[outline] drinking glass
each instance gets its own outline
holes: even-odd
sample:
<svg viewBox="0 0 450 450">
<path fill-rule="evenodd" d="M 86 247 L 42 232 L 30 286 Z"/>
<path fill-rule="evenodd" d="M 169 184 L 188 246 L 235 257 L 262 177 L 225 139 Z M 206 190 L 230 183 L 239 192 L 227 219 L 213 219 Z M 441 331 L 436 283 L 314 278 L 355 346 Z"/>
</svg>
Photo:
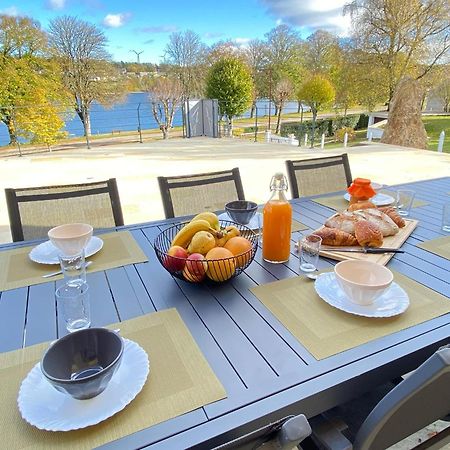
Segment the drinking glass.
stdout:
<svg viewBox="0 0 450 450">
<path fill-rule="evenodd" d="M 320 236 L 314 234 L 310 234 L 303 237 L 298 243 L 300 271 L 307 273 L 313 272 L 317 270 L 320 249 L 322 240 Z"/>
<path fill-rule="evenodd" d="M 66 329 L 70 332 L 72 332 L 89 327 L 91 323 L 90 314 L 89 286 L 85 283 L 80 285 L 74 285 L 64 284 L 57 289 L 55 293 L 58 311 L 62 311 L 62 315 L 66 325 Z"/>
<path fill-rule="evenodd" d="M 442 222 L 442 230 L 446 232 L 450 232 L 450 202 L 448 202 L 443 205 Z"/>
<path fill-rule="evenodd" d="M 409 216 L 410 212 L 414 199 L 415 195 L 415 191 L 410 190 L 406 190 L 401 189 L 396 191 L 396 201 L 397 211 L 399 215 L 404 216 Z"/>
<path fill-rule="evenodd" d="M 67 255 L 60 254 L 59 258 L 65 284 L 72 286 L 77 286 L 82 285 L 86 283 L 86 275 L 85 252 L 83 248 L 80 253 L 71 256 Z"/>
</svg>

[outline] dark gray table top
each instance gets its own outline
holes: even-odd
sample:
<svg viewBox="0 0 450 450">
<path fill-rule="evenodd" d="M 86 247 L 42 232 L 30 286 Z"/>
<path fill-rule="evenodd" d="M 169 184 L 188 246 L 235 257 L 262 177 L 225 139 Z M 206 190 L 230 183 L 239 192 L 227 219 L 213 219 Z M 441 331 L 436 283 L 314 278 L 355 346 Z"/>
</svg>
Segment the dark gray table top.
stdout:
<svg viewBox="0 0 450 450">
<path fill-rule="evenodd" d="M 102 326 L 158 310 L 176 307 L 209 363 L 227 391 L 228 398 L 107 444 L 107 448 L 185 448 L 193 446 L 208 448 L 287 415 L 302 413 L 310 417 L 347 400 L 380 383 L 414 369 L 436 349 L 450 340 L 450 315 L 446 315 L 322 360 L 318 361 L 283 327 L 249 290 L 256 285 L 298 275 L 298 258 L 293 248 L 301 233 L 292 235 L 292 256 L 286 264 L 275 265 L 263 262 L 260 249 L 246 272 L 224 284 L 215 286 L 191 284 L 173 278 L 157 261 L 152 245 L 155 237 L 171 220 L 127 227 L 150 259 L 146 262 L 87 275 L 91 291 L 92 326 Z M 405 253 L 395 255 L 388 266 L 449 297 L 450 261 L 416 247 L 419 243 L 445 235 L 440 229 L 443 202 L 450 200 L 450 177 L 411 183 L 407 185 L 416 191 L 416 197 L 429 202 L 424 206 L 412 209 L 411 217 L 419 220 L 419 224 L 403 246 Z M 55 281 L 0 293 L 0 351 L 5 352 L 44 341 L 53 340 L 65 333 L 64 326 L 58 318 L 54 299 Z M 294 218 L 313 229 L 317 228 L 333 211 L 309 199 L 292 200 Z M 321 268 L 330 267 L 334 261 L 321 258 Z"/>
</svg>

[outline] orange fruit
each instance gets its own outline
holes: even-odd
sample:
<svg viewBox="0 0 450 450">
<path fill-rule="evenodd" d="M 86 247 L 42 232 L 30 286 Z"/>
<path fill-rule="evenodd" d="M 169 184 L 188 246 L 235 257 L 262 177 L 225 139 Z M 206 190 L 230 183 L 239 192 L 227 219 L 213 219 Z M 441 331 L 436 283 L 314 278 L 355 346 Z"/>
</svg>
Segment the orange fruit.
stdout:
<svg viewBox="0 0 450 450">
<path fill-rule="evenodd" d="M 244 237 L 240 236 L 236 236 L 228 240 L 224 246 L 224 248 L 228 250 L 235 256 L 237 256 L 236 261 L 236 267 L 242 267 L 247 264 L 251 257 L 251 253 L 252 245 L 250 241 Z"/>
<path fill-rule="evenodd" d="M 224 281 L 232 277 L 236 269 L 236 265 L 234 256 L 230 251 L 223 247 L 215 247 L 206 254 L 206 258 L 208 262 L 208 269 L 206 275 L 211 279 L 215 281 Z"/>
</svg>

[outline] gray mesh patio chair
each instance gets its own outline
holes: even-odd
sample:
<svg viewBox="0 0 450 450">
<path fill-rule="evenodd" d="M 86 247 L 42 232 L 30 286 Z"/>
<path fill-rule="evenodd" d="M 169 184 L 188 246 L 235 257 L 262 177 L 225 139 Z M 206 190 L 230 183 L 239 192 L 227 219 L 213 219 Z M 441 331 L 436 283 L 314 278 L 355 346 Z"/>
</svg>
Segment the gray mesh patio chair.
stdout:
<svg viewBox="0 0 450 450">
<path fill-rule="evenodd" d="M 342 155 L 301 160 L 292 161 L 287 159 L 286 164 L 289 184 L 291 191 L 292 198 L 297 198 L 306 196 L 317 195 L 343 190 L 352 183 L 352 177 L 347 153 Z"/>
<path fill-rule="evenodd" d="M 420 366 L 385 395 L 373 409 L 356 432 L 352 443 L 341 433 L 346 427 L 335 427 L 335 418 L 346 422 L 345 414 L 339 414 L 339 408 L 333 408 L 329 413 L 310 419 L 313 432 L 312 436 L 314 441 L 319 444 L 319 448 L 330 449 L 383 450 L 398 442 L 437 420 L 444 418 L 450 411 L 450 348 L 448 346 L 438 350 Z M 450 426 L 419 445 L 415 449 L 434 448 L 441 448 L 446 444 L 450 443 Z"/>
<path fill-rule="evenodd" d="M 109 228 L 124 225 L 123 216 L 117 186 L 116 179 L 112 178 L 105 181 L 79 184 L 22 188 L 15 189 L 7 188 L 5 192 L 11 231 L 13 242 L 47 237 L 48 230 L 55 226 L 67 223 L 81 222 L 90 224 L 95 228 Z"/>
<path fill-rule="evenodd" d="M 307 437 L 311 434 L 311 428 L 305 416 L 302 415 L 288 417 L 267 425 L 259 429 L 214 448 L 213 450 L 254 450 L 258 449 L 265 450 L 291 450 L 295 448 L 301 449 L 299 444 Z"/>
<path fill-rule="evenodd" d="M 166 177 L 160 176 L 158 179 L 164 210 L 166 218 L 171 218 L 179 216 L 193 215 L 206 210 L 215 211 L 223 210 L 226 203 L 235 200 L 245 200 L 243 188 L 238 167 L 231 170 L 198 174 Z"/>
</svg>

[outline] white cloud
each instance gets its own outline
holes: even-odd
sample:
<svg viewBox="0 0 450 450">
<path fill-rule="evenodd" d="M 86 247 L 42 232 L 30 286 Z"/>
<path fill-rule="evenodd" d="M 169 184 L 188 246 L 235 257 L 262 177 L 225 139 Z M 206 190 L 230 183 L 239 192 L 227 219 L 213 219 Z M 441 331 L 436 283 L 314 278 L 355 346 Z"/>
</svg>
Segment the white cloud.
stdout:
<svg viewBox="0 0 450 450">
<path fill-rule="evenodd" d="M 282 19 L 277 19 L 276 22 L 276 26 L 278 26 L 282 24 L 283 23 Z"/>
<path fill-rule="evenodd" d="M 4 9 L 0 10 L 0 14 L 2 14 L 10 16 L 18 16 L 19 14 L 19 9 L 15 6 L 11 6 Z"/>
<path fill-rule="evenodd" d="M 48 0 L 48 4 L 50 8 L 51 9 L 56 10 L 60 10 L 64 8 L 65 6 L 65 0 Z"/>
<path fill-rule="evenodd" d="M 323 29 L 344 36 L 348 34 L 350 29 L 350 17 L 342 15 L 343 7 L 349 1 L 347 0 L 283 0 L 259 0 L 262 4 L 266 6 L 268 13 L 278 18 L 277 25 L 279 21 L 293 26 L 300 27 L 312 30 Z"/>
<path fill-rule="evenodd" d="M 127 21 L 130 16 L 129 14 L 125 13 L 120 13 L 118 14 L 107 14 L 103 20 L 103 25 L 110 28 L 118 28 L 124 25 Z"/>
<path fill-rule="evenodd" d="M 233 40 L 236 44 L 243 45 L 247 44 L 250 40 L 250 38 L 244 38 L 238 37 Z"/>
</svg>

